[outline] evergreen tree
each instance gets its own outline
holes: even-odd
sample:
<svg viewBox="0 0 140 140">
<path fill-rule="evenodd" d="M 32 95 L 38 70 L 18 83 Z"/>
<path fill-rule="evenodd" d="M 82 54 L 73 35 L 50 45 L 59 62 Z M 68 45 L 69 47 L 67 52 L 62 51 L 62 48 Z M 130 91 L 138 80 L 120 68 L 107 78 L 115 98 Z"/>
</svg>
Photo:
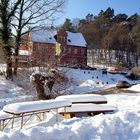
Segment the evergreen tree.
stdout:
<svg viewBox="0 0 140 140">
<path fill-rule="evenodd" d="M 114 18 L 114 22 L 117 23 L 122 22 L 126 22 L 127 21 L 127 17 L 129 17 L 125 14 L 117 14 Z"/>
<path fill-rule="evenodd" d="M 62 28 L 68 31 L 69 31 L 73 32 L 74 30 L 74 28 L 72 24 L 70 19 L 66 18 L 66 19 L 63 25 L 62 24 Z"/>
</svg>

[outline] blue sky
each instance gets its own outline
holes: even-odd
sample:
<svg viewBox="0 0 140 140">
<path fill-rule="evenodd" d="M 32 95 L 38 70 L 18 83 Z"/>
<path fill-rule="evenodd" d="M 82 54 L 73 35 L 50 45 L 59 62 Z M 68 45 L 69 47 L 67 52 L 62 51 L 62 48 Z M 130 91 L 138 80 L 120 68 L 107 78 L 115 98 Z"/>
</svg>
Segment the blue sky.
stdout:
<svg viewBox="0 0 140 140">
<path fill-rule="evenodd" d="M 139 15 L 140 13 L 140 0 L 68 0 L 68 2 L 64 10 L 64 11 L 63 15 L 59 18 L 58 22 L 63 23 L 65 20 L 65 18 L 68 18 L 72 20 L 72 19 L 77 18 L 81 18 L 79 19 L 85 18 L 85 16 L 89 13 L 94 14 L 92 15 L 96 15 L 102 10 L 104 10 L 108 8 L 109 7 L 113 8 L 115 12 L 115 14 L 122 13 L 124 13 L 128 15 L 129 16 L 137 12 Z"/>
</svg>

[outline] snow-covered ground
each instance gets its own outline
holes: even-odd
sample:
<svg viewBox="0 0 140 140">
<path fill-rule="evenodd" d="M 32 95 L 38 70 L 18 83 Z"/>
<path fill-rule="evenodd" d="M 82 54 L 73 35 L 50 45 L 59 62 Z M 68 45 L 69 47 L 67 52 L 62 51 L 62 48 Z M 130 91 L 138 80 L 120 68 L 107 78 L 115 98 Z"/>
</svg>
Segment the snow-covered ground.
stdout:
<svg viewBox="0 0 140 140">
<path fill-rule="evenodd" d="M 0 132 L 0 140 L 48 140 L 106 140 L 140 140 L 140 84 L 138 84 L 128 89 L 136 91 L 139 93 L 120 93 L 116 94 L 102 95 L 107 98 L 108 105 L 115 107 L 115 112 L 113 113 L 95 115 L 94 117 L 75 117 L 71 119 L 66 120 L 60 115 L 57 122 L 55 116 L 51 114 L 48 114 L 48 118 L 42 122 L 38 123 L 31 127 L 25 128 L 21 130 L 17 129 L 13 129 L 7 128 L 2 132 Z M 115 86 L 116 82 L 120 80 L 125 80 L 132 84 L 139 83 L 140 81 L 130 81 L 126 79 L 123 75 L 117 74 L 112 74 L 102 75 L 102 72 L 100 70 L 96 71 L 79 70 L 71 69 L 66 72 L 68 76 L 74 84 L 68 89 L 75 94 L 76 93 L 82 94 L 83 93 Z M 1 110 L 4 105 L 11 103 L 25 101 L 33 101 L 36 94 L 31 94 L 21 87 L 17 86 L 15 83 L 7 81 L 2 77 L 0 77 L 0 104 Z"/>
<path fill-rule="evenodd" d="M 81 93 L 79 94 L 84 93 L 105 89 L 112 87 L 115 87 L 117 82 L 120 81 L 126 81 L 130 83 L 131 84 L 135 84 L 140 83 L 140 80 L 135 81 L 129 80 L 123 75 L 121 74 L 113 74 L 109 73 L 105 74 L 102 73 L 102 70 L 81 70 L 73 69 L 69 69 L 68 71 L 67 69 L 67 74 L 71 80 L 75 82 L 76 83 L 69 88 L 69 90 L 73 93 L 77 93 L 75 94 Z"/>
</svg>

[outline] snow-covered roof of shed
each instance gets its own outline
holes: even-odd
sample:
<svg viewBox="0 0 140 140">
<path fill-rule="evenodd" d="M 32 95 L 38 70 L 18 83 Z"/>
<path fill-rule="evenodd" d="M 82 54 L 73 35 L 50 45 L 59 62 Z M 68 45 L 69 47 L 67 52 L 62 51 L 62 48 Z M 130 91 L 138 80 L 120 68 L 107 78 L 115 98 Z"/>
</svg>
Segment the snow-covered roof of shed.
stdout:
<svg viewBox="0 0 140 140">
<path fill-rule="evenodd" d="M 34 42 L 50 43 L 55 44 L 56 42 L 55 38 L 53 37 L 57 34 L 57 30 L 56 29 L 46 28 L 44 29 L 43 29 L 32 31 L 30 32 L 33 43 Z M 68 36 L 67 37 L 67 45 L 73 46 L 77 46 L 86 47 L 86 42 L 82 34 L 83 33 L 74 33 L 67 31 Z"/>
</svg>

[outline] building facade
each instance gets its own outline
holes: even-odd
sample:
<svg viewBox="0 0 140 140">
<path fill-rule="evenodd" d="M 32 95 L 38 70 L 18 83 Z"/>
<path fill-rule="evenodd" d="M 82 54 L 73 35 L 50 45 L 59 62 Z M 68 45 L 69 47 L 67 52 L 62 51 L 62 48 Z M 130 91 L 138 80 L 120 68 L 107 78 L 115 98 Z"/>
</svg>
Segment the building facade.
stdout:
<svg viewBox="0 0 140 140">
<path fill-rule="evenodd" d="M 44 28 L 46 29 L 35 30 L 37 31 L 32 31 L 28 34 L 27 39 L 27 47 L 28 55 L 25 56 L 37 63 L 54 63 L 59 60 L 59 64 L 63 65 L 64 66 L 72 66 L 85 67 L 87 64 L 87 45 L 85 40 L 82 34 L 80 33 L 74 33 L 66 31 L 62 29 L 61 29 L 57 31 L 56 29 Z M 59 56 L 56 56 L 56 43 L 57 41 L 60 45 L 61 43 L 61 52 Z M 19 52 L 22 51 L 22 47 L 21 47 Z"/>
</svg>

